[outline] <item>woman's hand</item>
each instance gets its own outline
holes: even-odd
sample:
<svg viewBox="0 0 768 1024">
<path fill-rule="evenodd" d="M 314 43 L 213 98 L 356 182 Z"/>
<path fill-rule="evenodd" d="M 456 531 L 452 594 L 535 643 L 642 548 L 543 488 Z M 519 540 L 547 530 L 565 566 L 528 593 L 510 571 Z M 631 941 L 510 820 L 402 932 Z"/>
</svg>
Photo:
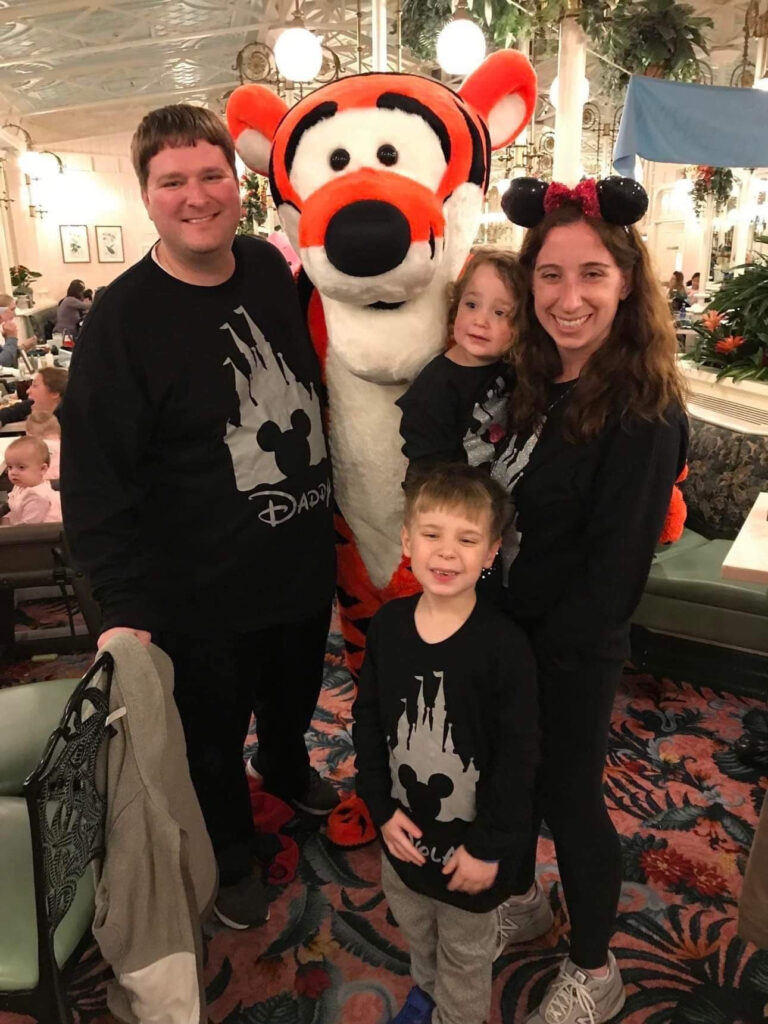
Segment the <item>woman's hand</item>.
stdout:
<svg viewBox="0 0 768 1024">
<path fill-rule="evenodd" d="M 404 812 L 398 809 L 391 818 L 382 826 L 381 833 L 388 850 L 397 859 L 413 863 L 421 867 L 425 862 L 425 858 L 413 845 L 411 838 L 420 838 L 422 834 L 421 830 L 406 816 Z"/>
<path fill-rule="evenodd" d="M 443 869 L 443 874 L 453 875 L 447 886 L 449 891 L 457 891 L 473 894 L 481 892 L 491 887 L 496 879 L 499 864 L 486 862 L 470 855 L 462 844 L 455 852 Z"/>
</svg>

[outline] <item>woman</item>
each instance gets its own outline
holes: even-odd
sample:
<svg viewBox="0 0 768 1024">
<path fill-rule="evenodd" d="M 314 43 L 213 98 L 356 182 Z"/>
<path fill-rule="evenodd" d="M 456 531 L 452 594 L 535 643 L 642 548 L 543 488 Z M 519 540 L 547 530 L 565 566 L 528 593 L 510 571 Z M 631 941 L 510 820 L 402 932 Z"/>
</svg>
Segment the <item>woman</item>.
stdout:
<svg viewBox="0 0 768 1024">
<path fill-rule="evenodd" d="M 58 306 L 56 319 L 53 330 L 53 334 L 67 332 L 76 337 L 80 322 L 90 307 L 90 302 L 84 298 L 85 287 L 81 280 L 73 280 L 69 285 L 66 296 L 61 300 Z"/>
<path fill-rule="evenodd" d="M 690 280 L 686 284 L 688 301 L 692 303 L 696 301 L 696 298 L 701 289 L 700 282 L 700 272 L 695 272 Z"/>
<path fill-rule="evenodd" d="M 37 373 L 29 387 L 26 398 L 12 405 L 0 409 L 0 425 L 22 421 L 26 420 L 32 411 L 58 414 L 57 411 L 66 391 L 68 376 L 67 370 L 57 367 L 46 367 Z"/>
<path fill-rule="evenodd" d="M 519 339 L 513 350 L 514 385 L 509 400 L 509 428 L 491 472 L 512 494 L 516 513 L 503 544 L 506 610 L 525 628 L 533 644 L 539 669 L 542 745 L 533 838 L 518 878 L 517 895 L 501 908 L 502 929 L 511 941 L 527 941 L 549 930 L 553 913 L 535 877 L 536 839 L 542 817 L 553 834 L 571 926 L 571 950 L 529 1024 L 603 1023 L 616 1015 L 624 1004 L 623 983 L 609 944 L 616 917 L 622 870 L 620 843 L 603 800 L 602 780 L 611 710 L 629 646 L 629 623 L 645 584 L 674 483 L 686 460 L 687 434 L 682 388 L 675 366 L 675 338 L 664 299 L 653 276 L 647 251 L 632 224 L 642 216 L 648 199 L 636 183 L 616 178 L 582 183 L 574 190 L 521 178 L 505 196 L 504 208 L 511 220 L 529 227 L 519 258 L 528 277 L 529 293 L 519 321 Z"/>
<path fill-rule="evenodd" d="M 688 306 L 688 296 L 682 272 L 676 270 L 671 276 L 668 287 L 667 294 L 669 305 L 674 313 Z"/>
</svg>

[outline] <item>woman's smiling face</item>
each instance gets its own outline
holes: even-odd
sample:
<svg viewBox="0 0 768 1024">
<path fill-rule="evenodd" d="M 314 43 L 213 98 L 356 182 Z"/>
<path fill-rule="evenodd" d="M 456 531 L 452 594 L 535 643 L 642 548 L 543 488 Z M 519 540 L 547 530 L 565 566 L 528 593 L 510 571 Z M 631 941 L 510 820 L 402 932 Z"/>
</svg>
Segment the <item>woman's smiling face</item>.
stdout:
<svg viewBox="0 0 768 1024">
<path fill-rule="evenodd" d="M 599 349 L 608 336 L 620 302 L 630 291 L 629 275 L 620 269 L 598 235 L 585 220 L 554 227 L 549 231 L 539 252 L 534 269 L 532 288 L 536 315 L 541 324 L 554 341 L 564 361 L 572 362 L 575 357 L 582 367 L 592 354 Z"/>
</svg>

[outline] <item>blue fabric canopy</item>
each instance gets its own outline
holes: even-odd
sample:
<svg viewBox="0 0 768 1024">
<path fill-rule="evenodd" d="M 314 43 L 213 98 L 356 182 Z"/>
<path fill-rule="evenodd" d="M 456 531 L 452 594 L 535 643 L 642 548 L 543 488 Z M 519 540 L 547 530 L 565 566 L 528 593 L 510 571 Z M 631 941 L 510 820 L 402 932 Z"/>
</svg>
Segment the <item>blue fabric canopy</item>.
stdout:
<svg viewBox="0 0 768 1024">
<path fill-rule="evenodd" d="M 652 161 L 725 167 L 768 167 L 768 93 L 752 89 L 697 85 L 639 76 L 631 76 L 613 159 L 617 173 L 633 178 L 637 155 Z"/>
</svg>

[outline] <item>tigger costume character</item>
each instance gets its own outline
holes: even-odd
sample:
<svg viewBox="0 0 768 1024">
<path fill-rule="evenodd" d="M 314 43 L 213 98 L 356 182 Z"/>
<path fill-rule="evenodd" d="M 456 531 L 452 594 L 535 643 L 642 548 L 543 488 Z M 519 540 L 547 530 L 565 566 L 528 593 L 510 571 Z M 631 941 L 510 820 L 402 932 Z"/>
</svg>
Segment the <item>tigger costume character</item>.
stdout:
<svg viewBox="0 0 768 1024">
<path fill-rule="evenodd" d="M 339 524 L 339 600 L 351 669 L 359 671 L 369 619 L 384 601 L 419 588 L 401 559 L 402 483 L 406 468 L 399 432 L 400 412 L 395 403 L 424 366 L 445 344 L 448 284 L 458 276 L 476 233 L 489 178 L 491 151 L 509 144 L 531 119 L 536 97 L 535 73 L 519 52 L 503 51 L 491 55 L 464 83 L 458 94 L 434 80 L 413 75 L 374 73 L 346 78 L 319 89 L 291 108 L 266 87 L 250 85 L 237 88 L 228 101 L 227 118 L 238 151 L 249 168 L 269 176 L 272 195 L 286 234 L 300 256 L 310 331 L 324 367 L 329 403 L 329 429 L 336 501 L 343 520 Z"/>
</svg>

